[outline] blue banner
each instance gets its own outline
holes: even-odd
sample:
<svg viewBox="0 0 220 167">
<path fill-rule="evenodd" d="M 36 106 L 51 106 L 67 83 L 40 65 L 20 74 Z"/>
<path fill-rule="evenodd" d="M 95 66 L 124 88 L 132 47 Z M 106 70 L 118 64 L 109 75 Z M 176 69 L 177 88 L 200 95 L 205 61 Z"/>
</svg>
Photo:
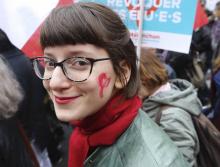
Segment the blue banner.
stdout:
<svg viewBox="0 0 220 167">
<path fill-rule="evenodd" d="M 143 34 L 143 39 L 142 44 L 151 47 L 155 47 L 165 49 L 173 50 L 183 52 L 188 52 L 192 34 L 195 16 L 196 10 L 197 0 L 145 0 L 144 4 L 144 11 Z M 81 2 L 90 1 L 103 4 L 109 7 L 118 13 L 121 18 L 130 31 L 131 33 L 131 37 L 136 44 L 137 40 L 138 32 L 138 27 L 140 23 L 140 6 L 139 0 L 77 0 Z M 173 42 L 182 42 L 186 45 L 181 48 L 177 48 L 176 50 L 170 46 L 166 46 L 166 40 Z M 178 39 L 180 41 L 174 41 Z"/>
</svg>

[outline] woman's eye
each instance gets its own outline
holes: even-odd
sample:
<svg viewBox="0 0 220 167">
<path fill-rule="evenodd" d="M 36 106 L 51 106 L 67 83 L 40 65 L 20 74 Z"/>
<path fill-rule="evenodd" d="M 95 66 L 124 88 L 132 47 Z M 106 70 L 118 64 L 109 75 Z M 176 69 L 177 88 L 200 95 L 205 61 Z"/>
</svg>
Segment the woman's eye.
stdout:
<svg viewBox="0 0 220 167">
<path fill-rule="evenodd" d="M 54 62 L 50 61 L 44 61 L 45 65 L 45 66 L 49 67 L 53 67 L 54 66 Z"/>
<path fill-rule="evenodd" d="M 54 66 L 54 63 L 50 61 L 47 62 L 48 66 Z"/>
<path fill-rule="evenodd" d="M 90 68 L 91 63 L 87 60 L 80 58 L 76 59 L 72 59 L 66 62 L 67 68 L 78 70 L 85 70 Z"/>
<path fill-rule="evenodd" d="M 82 66 L 86 66 L 90 64 L 91 63 L 83 59 L 75 59 L 73 60 L 72 60 L 68 62 L 67 63 L 72 66 L 74 67 L 77 66 L 75 67 Z"/>
<path fill-rule="evenodd" d="M 42 60 L 44 61 L 40 61 L 42 62 L 41 65 L 42 66 L 47 70 L 53 70 L 55 66 L 54 65 L 55 62 L 52 61 L 47 59 Z"/>
<path fill-rule="evenodd" d="M 74 64 L 75 65 L 84 66 L 85 65 L 89 65 L 89 62 L 82 60 L 76 60 Z"/>
</svg>

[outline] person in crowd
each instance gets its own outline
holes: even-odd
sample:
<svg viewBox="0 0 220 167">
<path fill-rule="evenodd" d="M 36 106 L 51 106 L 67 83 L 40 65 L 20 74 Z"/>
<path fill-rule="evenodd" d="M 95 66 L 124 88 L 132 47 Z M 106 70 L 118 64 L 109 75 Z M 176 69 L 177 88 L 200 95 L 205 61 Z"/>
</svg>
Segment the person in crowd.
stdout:
<svg viewBox="0 0 220 167">
<path fill-rule="evenodd" d="M 99 167 L 162 167 L 182 167 L 188 166 L 182 155 L 166 134 L 140 109 L 141 105 L 141 101 L 137 95 L 139 84 L 139 77 L 137 67 L 137 59 L 135 46 L 131 40 L 129 32 L 118 15 L 108 8 L 100 4 L 89 2 L 79 2 L 69 6 L 55 8 L 46 19 L 41 28 L 40 41 L 43 50 L 44 56 L 32 59 L 34 69 L 39 78 L 43 80 L 44 86 L 48 92 L 53 102 L 57 118 L 62 121 L 68 122 L 75 126 L 69 141 L 69 154 L 68 167 L 74 167 L 92 166 Z"/>
<path fill-rule="evenodd" d="M 212 11 L 210 10 L 206 7 L 207 1 L 205 0 L 200 0 L 201 4 L 205 11 L 205 12 L 208 17 L 212 16 Z"/>
<path fill-rule="evenodd" d="M 158 49 L 154 49 L 155 51 L 155 53 L 149 53 L 151 54 L 156 54 L 156 55 L 165 66 L 166 69 L 168 74 L 168 79 L 175 79 L 176 77 L 176 73 L 173 68 L 172 68 L 170 64 L 167 64 L 165 60 L 166 60 L 166 58 L 168 51 L 166 50 Z M 149 52 L 149 48 L 147 48 L 148 52 Z M 152 49 L 151 47 L 150 49 Z"/>
<path fill-rule="evenodd" d="M 196 51 L 196 53 L 190 49 L 190 53 L 188 54 L 171 51 L 168 51 L 168 53 L 166 59 L 166 63 L 170 65 L 174 70 L 176 74 L 176 78 L 184 79 L 188 81 L 193 84 L 193 85 L 198 91 L 198 96 L 200 100 L 204 106 L 209 104 L 209 93 L 210 93 L 206 83 L 205 73 L 203 72 L 199 57 L 196 56 L 199 56 Z"/>
<path fill-rule="evenodd" d="M 211 35 L 212 43 L 211 41 L 213 52 L 213 56 L 212 58 L 213 60 L 219 55 L 220 51 L 220 1 L 216 3 L 215 8 L 213 14 L 213 18 L 214 19 L 210 20 L 209 26 L 211 30 Z"/>
<path fill-rule="evenodd" d="M 210 113 L 212 113 L 212 117 L 210 118 L 215 126 L 220 130 L 220 56 L 217 56 L 215 60 L 213 61 L 213 65 L 211 81 L 211 97 L 210 95 L 211 102 L 211 106 Z"/>
<path fill-rule="evenodd" d="M 0 55 L 0 92 L 1 96 L 0 101 L 0 167 L 36 167 L 32 160 L 37 160 L 33 158 L 27 148 L 31 149 L 30 144 L 25 141 L 24 139 L 24 135 L 19 127 L 18 121 L 16 117 L 16 113 L 18 110 L 19 104 L 22 100 L 23 96 L 22 89 L 19 84 L 15 78 L 14 73 L 10 69 L 7 64 L 5 60 Z M 29 148 L 28 145 L 29 144 Z"/>
<path fill-rule="evenodd" d="M 166 132 L 176 145 L 182 153 L 187 161 L 189 162 L 190 166 L 195 167 L 197 166 L 197 159 L 196 157 L 199 151 L 199 142 L 197 134 L 192 121 L 191 115 L 199 115 L 201 110 L 201 105 L 196 93 L 192 84 L 185 80 L 177 79 L 168 81 L 168 77 L 165 66 L 161 62 L 156 55 L 149 52 L 146 48 L 142 48 L 141 54 L 140 65 L 139 71 L 140 71 L 141 84 L 141 88 L 139 91 L 139 95 L 143 101 L 142 109 L 154 120 L 159 124 L 162 129 Z M 157 120 L 159 116 L 159 120 Z"/>
<path fill-rule="evenodd" d="M 41 155 L 46 155 L 47 150 L 46 149 L 51 137 L 51 134 L 49 128 L 49 124 L 47 118 L 47 111 L 45 111 L 44 97 L 45 97 L 47 93 L 43 87 L 41 80 L 38 79 L 34 73 L 30 60 L 26 56 L 25 54 L 12 43 L 5 32 L 0 28 L 0 53 L 7 61 L 15 75 L 16 78 L 22 88 L 24 97 L 20 103 L 18 109 L 16 113 L 17 117 L 19 120 L 27 135 L 29 140 L 31 141 L 38 151 L 40 156 L 40 153 L 45 153 Z M 46 156 L 44 156 L 46 161 L 49 161 Z M 51 162 L 45 163 L 47 164 Z"/>
</svg>

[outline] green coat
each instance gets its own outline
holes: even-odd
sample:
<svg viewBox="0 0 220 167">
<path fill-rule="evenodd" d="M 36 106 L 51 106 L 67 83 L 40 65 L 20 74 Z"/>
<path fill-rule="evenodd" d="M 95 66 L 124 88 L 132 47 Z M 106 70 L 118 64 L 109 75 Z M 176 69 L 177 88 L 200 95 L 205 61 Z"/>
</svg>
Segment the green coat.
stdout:
<svg viewBox="0 0 220 167">
<path fill-rule="evenodd" d="M 187 163 L 184 159 L 181 153 L 179 153 L 177 148 L 170 139 L 142 110 L 139 110 L 139 113 L 128 129 L 121 135 L 113 145 L 109 146 L 105 146 L 97 148 L 87 159 L 84 164 L 85 167 L 189 167 Z"/>
<path fill-rule="evenodd" d="M 183 154 L 183 155 L 189 163 L 191 167 L 197 167 L 197 160 L 196 158 L 199 151 L 199 140 L 192 121 L 191 115 L 199 115 L 202 109 L 200 101 L 198 100 L 197 93 L 194 88 L 192 84 L 185 80 L 176 79 L 176 80 L 170 80 L 171 90 L 159 92 L 158 94 L 151 96 L 144 100 L 142 108 L 154 121 L 157 114 L 160 110 L 163 110 L 160 122 L 161 127 L 168 135 L 173 141 Z"/>
</svg>

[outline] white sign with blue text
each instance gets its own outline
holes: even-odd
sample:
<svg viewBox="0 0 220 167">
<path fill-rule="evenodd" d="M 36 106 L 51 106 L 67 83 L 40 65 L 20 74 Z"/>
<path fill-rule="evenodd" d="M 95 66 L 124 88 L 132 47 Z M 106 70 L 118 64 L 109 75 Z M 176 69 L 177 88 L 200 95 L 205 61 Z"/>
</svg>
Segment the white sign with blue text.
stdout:
<svg viewBox="0 0 220 167">
<path fill-rule="evenodd" d="M 192 34 L 195 15 L 196 9 L 197 0 L 144 0 L 144 10 L 142 40 L 142 46 L 144 46 L 169 50 L 185 53 L 189 52 Z M 91 1 L 107 5 L 119 14 L 121 18 L 126 25 L 130 31 L 133 42 L 137 45 L 138 35 L 138 27 L 140 23 L 140 0 L 89 0 Z M 74 2 L 85 1 L 89 1 L 87 0 L 77 0 Z"/>
</svg>

